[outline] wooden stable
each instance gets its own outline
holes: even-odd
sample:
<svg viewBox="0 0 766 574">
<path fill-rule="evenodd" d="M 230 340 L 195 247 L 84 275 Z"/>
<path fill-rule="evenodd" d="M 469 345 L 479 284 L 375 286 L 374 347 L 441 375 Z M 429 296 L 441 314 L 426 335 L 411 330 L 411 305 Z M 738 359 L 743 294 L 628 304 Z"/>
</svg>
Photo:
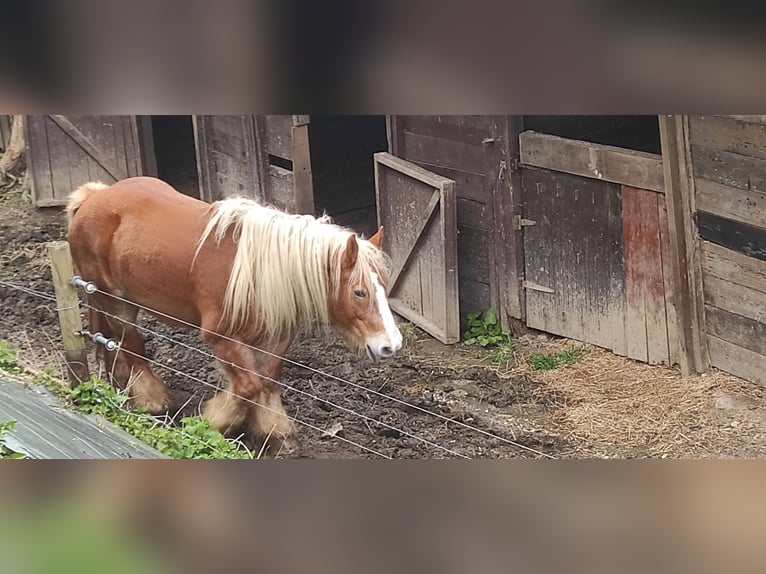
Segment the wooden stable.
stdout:
<svg viewBox="0 0 766 574">
<path fill-rule="evenodd" d="M 294 212 L 327 213 L 369 235 L 379 221 L 386 225 L 385 247 L 393 256 L 395 270 L 390 293 L 397 311 L 448 344 L 460 337 L 460 319 L 470 311 L 493 308 L 514 331 L 531 328 L 599 345 L 625 356 L 651 363 L 679 365 L 684 372 L 703 371 L 711 365 L 760 383 L 766 382 L 766 316 L 766 168 L 766 122 L 759 116 L 31 116 L 27 124 L 33 192 L 37 205 L 61 205 L 72 188 L 89 179 L 114 180 L 141 173 L 161 176 L 185 193 L 210 201 L 232 194 L 246 194 Z"/>
</svg>

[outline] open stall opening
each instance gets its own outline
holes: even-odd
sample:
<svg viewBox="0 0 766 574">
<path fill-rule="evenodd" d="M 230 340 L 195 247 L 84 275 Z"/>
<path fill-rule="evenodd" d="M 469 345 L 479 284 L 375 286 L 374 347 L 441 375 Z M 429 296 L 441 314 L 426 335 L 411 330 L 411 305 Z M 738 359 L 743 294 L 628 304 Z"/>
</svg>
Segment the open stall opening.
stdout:
<svg viewBox="0 0 766 574">
<path fill-rule="evenodd" d="M 386 116 L 345 116 L 311 115 L 309 131 L 315 212 L 319 213 L 326 212 L 339 224 L 348 226 L 368 236 L 375 231 L 377 219 L 375 200 L 375 190 L 373 154 L 380 151 L 388 151 Z"/>
<path fill-rule="evenodd" d="M 523 116 L 523 124 L 524 130 L 530 130 L 566 138 L 657 154 L 661 154 L 659 123 L 656 115 L 631 116 L 621 115 L 577 116 Z"/>
<path fill-rule="evenodd" d="M 192 197 L 200 197 L 200 192 L 197 169 L 197 163 L 192 116 L 186 115 L 153 115 L 144 119 L 143 125 L 147 128 L 147 121 L 151 136 L 150 141 L 144 141 L 145 147 L 148 143 L 153 149 L 153 154 L 147 152 L 147 159 L 155 164 L 150 171 L 154 171 L 157 177 L 167 182 L 181 192 Z"/>
</svg>

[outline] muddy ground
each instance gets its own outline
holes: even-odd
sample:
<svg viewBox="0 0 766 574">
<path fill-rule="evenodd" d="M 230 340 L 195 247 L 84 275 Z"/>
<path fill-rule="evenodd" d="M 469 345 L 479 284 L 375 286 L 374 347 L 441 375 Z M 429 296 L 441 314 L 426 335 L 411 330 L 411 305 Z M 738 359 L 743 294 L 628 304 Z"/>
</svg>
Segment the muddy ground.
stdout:
<svg viewBox="0 0 766 574">
<path fill-rule="evenodd" d="M 284 457 L 325 458 L 389 457 L 394 458 L 441 458 L 462 455 L 474 458 L 549 457 L 759 457 L 766 454 L 766 398 L 761 388 L 719 373 L 683 378 L 674 369 L 642 365 L 587 346 L 576 363 L 550 371 L 532 371 L 527 360 L 532 353 L 553 352 L 576 343 L 534 333 L 519 338 L 516 356 L 504 364 L 493 364 L 482 350 L 460 344 L 447 347 L 405 323 L 405 349 L 397 359 L 376 365 L 352 354 L 335 338 L 305 338 L 290 350 L 289 359 L 344 380 L 340 381 L 292 364 L 285 365 L 284 382 L 297 390 L 284 390 L 287 413 L 308 425 L 299 425 L 300 448 Z M 46 242 L 64 239 L 64 214 L 59 208 L 36 209 L 15 192 L 5 192 L 0 199 L 0 281 L 52 295 L 53 289 L 45 252 Z M 173 413 L 194 414 L 221 379 L 210 357 L 164 339 L 160 334 L 205 350 L 196 334 L 168 327 L 145 317 L 141 320 L 147 329 L 148 351 L 152 359 L 208 383 L 204 384 L 159 368 L 171 390 Z M 60 365 L 60 337 L 54 303 L 0 284 L 0 338 L 21 349 L 21 360 L 38 369 L 47 364 Z M 349 413 L 297 391 L 309 393 L 354 412 Z M 445 417 L 461 421 L 478 431 L 445 421 Z M 376 452 L 367 451 L 340 439 L 350 440 Z M 381 420 L 396 431 L 373 422 Z"/>
</svg>

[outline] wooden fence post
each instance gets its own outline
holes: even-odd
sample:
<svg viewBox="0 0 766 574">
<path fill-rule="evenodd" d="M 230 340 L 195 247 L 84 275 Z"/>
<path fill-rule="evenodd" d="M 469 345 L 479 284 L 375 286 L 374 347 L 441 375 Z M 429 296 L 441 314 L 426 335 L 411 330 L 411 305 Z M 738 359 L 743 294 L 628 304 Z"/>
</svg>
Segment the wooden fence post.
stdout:
<svg viewBox="0 0 766 574">
<path fill-rule="evenodd" d="M 80 314 L 78 293 L 75 288 L 69 283 L 74 275 L 74 269 L 68 242 L 64 241 L 57 241 L 49 244 L 49 254 L 64 349 L 64 354 L 67 366 L 68 377 L 73 387 L 89 377 L 89 372 L 84 339 L 75 333 L 82 330 L 82 323 Z"/>
</svg>

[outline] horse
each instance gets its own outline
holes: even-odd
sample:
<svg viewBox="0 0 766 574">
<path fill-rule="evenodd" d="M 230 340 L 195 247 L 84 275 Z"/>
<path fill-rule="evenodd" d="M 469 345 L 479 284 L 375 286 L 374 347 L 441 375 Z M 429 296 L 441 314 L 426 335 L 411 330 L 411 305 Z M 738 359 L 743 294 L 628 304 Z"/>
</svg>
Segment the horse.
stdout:
<svg viewBox="0 0 766 574">
<path fill-rule="evenodd" d="M 367 240 L 324 216 L 291 214 L 243 197 L 229 197 L 210 204 L 182 194 L 166 182 L 150 177 L 131 177 L 108 186 L 99 182 L 88 182 L 70 194 L 66 208 L 68 223 L 67 238 L 76 270 L 83 279 L 94 282 L 99 289 L 88 296 L 90 330 L 121 342 L 116 353 L 97 347 L 97 360 L 102 360 L 113 385 L 126 390 L 133 405 L 158 415 L 169 410 L 168 390 L 147 359 L 145 341 L 134 325 L 141 308 L 168 324 L 194 326 L 217 359 L 226 387 L 204 403 L 201 415 L 223 434 L 242 429 L 254 440 L 277 440 L 280 445 L 296 444 L 296 431 L 283 406 L 279 383 L 285 354 L 299 335 L 310 328 L 333 328 L 343 337 L 349 349 L 374 361 L 393 357 L 402 346 L 402 337 L 391 312 L 385 292 L 392 262 L 381 249 L 383 227 Z"/>
</svg>

